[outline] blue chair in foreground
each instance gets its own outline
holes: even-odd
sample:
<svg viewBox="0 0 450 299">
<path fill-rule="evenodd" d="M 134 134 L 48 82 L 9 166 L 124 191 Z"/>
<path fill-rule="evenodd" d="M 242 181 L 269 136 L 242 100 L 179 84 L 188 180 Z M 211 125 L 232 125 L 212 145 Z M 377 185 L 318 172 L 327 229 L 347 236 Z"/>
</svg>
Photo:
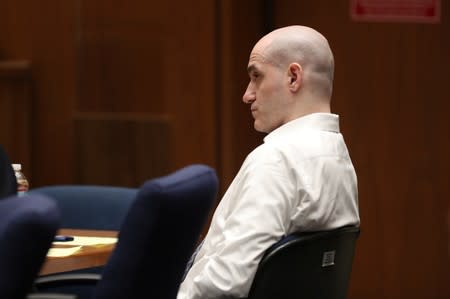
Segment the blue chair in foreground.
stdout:
<svg viewBox="0 0 450 299">
<path fill-rule="evenodd" d="M 132 204 L 120 231 L 118 243 L 103 272 L 101 278 L 94 275 L 70 275 L 50 276 L 41 278 L 36 281 L 36 289 L 48 291 L 50 287 L 80 283 L 84 284 L 93 280 L 96 285 L 93 298 L 100 299 L 150 298 L 159 299 L 175 298 L 187 262 L 194 249 L 200 233 L 207 220 L 208 215 L 213 205 L 218 187 L 217 177 L 215 171 L 209 167 L 202 165 L 191 165 L 165 177 L 154 179 L 147 182 L 140 188 L 136 199 Z"/>
<path fill-rule="evenodd" d="M 0 298 L 25 298 L 26 294 L 31 290 L 33 283 L 46 257 L 47 252 L 50 247 L 60 223 L 60 215 L 55 203 L 48 198 L 41 196 L 36 195 L 20 197 L 12 196 L 0 201 Z"/>
<path fill-rule="evenodd" d="M 49 196 L 55 200 L 61 212 L 61 227 L 66 228 L 103 230 L 119 230 L 124 219 L 131 204 L 135 199 L 138 189 L 121 187 L 107 186 L 81 185 L 55 185 L 36 188 L 29 191 L 29 194 L 43 194 Z"/>
<path fill-rule="evenodd" d="M 30 194 L 43 194 L 52 197 L 57 204 L 61 212 L 61 227 L 64 228 L 101 230 L 119 230 L 125 218 L 131 203 L 135 200 L 138 189 L 112 186 L 88 185 L 52 185 L 33 189 L 28 192 Z M 88 298 L 92 290 L 92 287 L 83 285 L 75 285 L 71 286 L 63 286 L 52 290 L 52 292 L 74 294 L 80 298 Z M 101 273 L 103 267 L 94 267 L 68 272 L 69 273 Z"/>
<path fill-rule="evenodd" d="M 260 262 L 247 299 L 295 299 L 299 298 L 306 299 L 345 299 L 349 283 L 356 241 L 359 235 L 359 228 L 348 226 L 328 231 L 293 234 L 285 237 L 269 248 Z"/>
</svg>

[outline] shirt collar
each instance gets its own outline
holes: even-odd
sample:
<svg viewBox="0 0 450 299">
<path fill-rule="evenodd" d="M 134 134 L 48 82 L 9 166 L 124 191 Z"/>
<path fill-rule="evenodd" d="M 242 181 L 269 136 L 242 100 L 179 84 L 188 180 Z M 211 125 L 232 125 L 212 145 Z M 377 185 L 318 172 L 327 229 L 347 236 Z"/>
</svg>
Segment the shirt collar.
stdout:
<svg viewBox="0 0 450 299">
<path fill-rule="evenodd" d="M 329 131 L 338 133 L 340 132 L 339 125 L 339 117 L 337 114 L 325 113 L 312 113 L 293 120 L 279 127 L 271 132 L 264 138 L 264 142 L 269 142 L 277 137 L 292 133 L 297 131 L 307 129 L 312 130 Z"/>
</svg>

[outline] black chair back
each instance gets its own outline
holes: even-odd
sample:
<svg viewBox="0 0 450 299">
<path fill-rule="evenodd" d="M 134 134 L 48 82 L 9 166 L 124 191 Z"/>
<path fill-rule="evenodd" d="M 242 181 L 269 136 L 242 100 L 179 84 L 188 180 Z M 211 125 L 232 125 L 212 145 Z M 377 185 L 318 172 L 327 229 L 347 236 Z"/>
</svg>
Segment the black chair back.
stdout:
<svg viewBox="0 0 450 299">
<path fill-rule="evenodd" d="M 17 194 L 17 183 L 14 171 L 12 167 L 11 162 L 8 156 L 0 144 L 0 199 L 13 195 Z"/>
<path fill-rule="evenodd" d="M 359 227 L 344 227 L 335 230 L 309 233 L 292 234 L 282 239 L 267 250 L 259 265 L 247 299 L 345 299 L 347 293 L 356 241 L 359 235 Z"/>
</svg>

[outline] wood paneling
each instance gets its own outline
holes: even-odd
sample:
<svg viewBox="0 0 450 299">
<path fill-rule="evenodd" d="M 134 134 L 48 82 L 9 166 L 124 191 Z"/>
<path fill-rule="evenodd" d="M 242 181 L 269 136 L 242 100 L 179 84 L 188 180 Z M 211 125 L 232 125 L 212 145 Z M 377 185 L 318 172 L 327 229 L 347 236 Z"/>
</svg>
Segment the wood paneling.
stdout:
<svg viewBox="0 0 450 299">
<path fill-rule="evenodd" d="M 76 181 L 81 184 L 91 184 L 138 187 L 146 180 L 168 174 L 170 157 L 168 156 L 170 144 L 170 122 L 168 118 L 160 117 L 149 118 L 136 115 L 93 114 L 76 114 L 75 121 L 75 142 L 76 156 L 75 160 L 76 170 Z"/>
<path fill-rule="evenodd" d="M 80 61 L 79 84 L 80 96 L 77 105 L 78 112 L 107 112 L 119 114 L 130 113 L 155 116 L 168 115 L 171 119 L 171 145 L 168 149 L 169 169 L 173 170 L 192 163 L 203 163 L 217 167 L 216 148 L 216 123 L 215 74 L 214 53 L 215 49 L 214 2 L 205 0 L 196 2 L 194 6 L 188 2 L 152 2 L 141 0 L 133 0 L 124 5 L 124 1 L 82 1 L 80 23 Z"/>
<path fill-rule="evenodd" d="M 143 117 L 157 117 L 168 116 L 171 120 L 170 145 L 168 149 L 168 169 L 173 170 L 192 163 L 203 163 L 217 167 L 216 137 L 215 60 L 215 2 L 207 0 L 198 1 L 194 4 L 180 1 L 160 2 L 139 0 L 121 1 L 45 0 L 41 1 L 21 0 L 5 0 L 0 2 L 0 56 L 5 59 L 26 59 L 32 61 L 32 78 L 35 85 L 33 99 L 35 106 L 32 112 L 33 126 L 32 185 L 37 186 L 49 184 L 76 183 L 79 177 L 76 162 L 79 149 L 75 143 L 75 116 L 79 113 L 114 113 L 119 117 L 124 114 L 138 114 Z"/>
<path fill-rule="evenodd" d="M 165 112 L 164 101 L 164 63 L 167 53 L 165 48 L 166 38 L 165 28 L 167 25 L 162 18 L 166 16 L 164 4 L 157 4 L 146 1 L 139 1 L 134 0 L 125 6 L 123 1 L 82 1 L 80 19 L 80 44 L 79 48 L 80 58 L 80 96 L 77 106 L 77 110 L 83 112 L 89 111 L 114 112 L 120 113 L 135 112 L 156 114 Z"/>
<path fill-rule="evenodd" d="M 249 106 L 243 103 L 242 98 L 249 80 L 247 72 L 248 59 L 254 44 L 264 33 L 263 4 L 260 0 L 242 1 L 231 0 L 233 1 L 220 1 L 218 17 L 219 29 L 217 58 L 220 71 L 218 73 L 219 83 L 217 88 L 218 108 L 219 137 L 218 144 L 221 172 L 222 188 L 224 192 L 238 171 L 247 154 L 262 142 L 264 136 L 253 129 L 253 121 L 250 111 Z"/>
<path fill-rule="evenodd" d="M 349 1 L 336 1 L 314 0 L 293 2 L 282 0 L 276 2 L 276 25 L 302 24 L 314 27 L 327 36 L 334 51 L 336 63 L 333 108 L 342 118 L 341 126 L 358 173 L 362 232 L 358 245 L 349 298 L 449 298 L 448 221 L 448 189 L 450 124 L 448 114 L 450 110 L 448 87 L 450 75 L 450 4 L 442 0 L 442 22 L 436 25 L 408 23 L 379 23 L 351 22 L 349 14 Z"/>
<path fill-rule="evenodd" d="M 0 48 L 1 58 L 7 60 L 27 60 L 31 62 L 31 79 L 33 83 L 32 97 L 33 107 L 31 114 L 32 124 L 31 137 L 32 141 L 31 168 L 24 169 L 25 173 L 29 176 L 31 185 L 36 186 L 47 184 L 67 183 L 73 180 L 72 138 L 71 134 L 72 130 L 71 115 L 74 102 L 77 95 L 76 88 L 76 28 L 78 12 L 77 8 L 78 0 L 59 1 L 55 0 L 32 1 L 28 0 L 1 0 L 0 5 Z"/>
<path fill-rule="evenodd" d="M 31 168 L 31 155 L 32 149 L 31 130 L 32 118 L 31 120 L 32 100 L 32 96 L 31 67 L 29 61 L 21 61 L 14 60 L 10 61 L 0 61 L 0 144 L 2 144 L 9 156 L 12 163 L 18 163 L 22 164 L 23 172 L 27 174 L 27 178 L 32 179 L 30 172 Z"/>
</svg>

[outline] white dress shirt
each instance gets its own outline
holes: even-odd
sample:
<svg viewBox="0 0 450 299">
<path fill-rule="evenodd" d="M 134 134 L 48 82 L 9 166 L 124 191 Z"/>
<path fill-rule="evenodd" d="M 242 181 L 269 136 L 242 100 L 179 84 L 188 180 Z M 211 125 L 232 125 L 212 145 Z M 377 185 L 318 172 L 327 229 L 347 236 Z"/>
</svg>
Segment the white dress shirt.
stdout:
<svg viewBox="0 0 450 299">
<path fill-rule="evenodd" d="M 334 114 L 314 113 L 294 120 L 278 128 L 265 137 L 264 143 L 250 153 L 216 209 L 209 230 L 190 270 L 180 287 L 177 299 L 239 298 L 247 296 L 259 262 L 267 248 L 284 236 L 293 232 L 306 231 L 326 230 L 347 225 L 359 225 L 359 219 L 356 175 L 343 138 L 339 131 L 339 116 Z"/>
</svg>

